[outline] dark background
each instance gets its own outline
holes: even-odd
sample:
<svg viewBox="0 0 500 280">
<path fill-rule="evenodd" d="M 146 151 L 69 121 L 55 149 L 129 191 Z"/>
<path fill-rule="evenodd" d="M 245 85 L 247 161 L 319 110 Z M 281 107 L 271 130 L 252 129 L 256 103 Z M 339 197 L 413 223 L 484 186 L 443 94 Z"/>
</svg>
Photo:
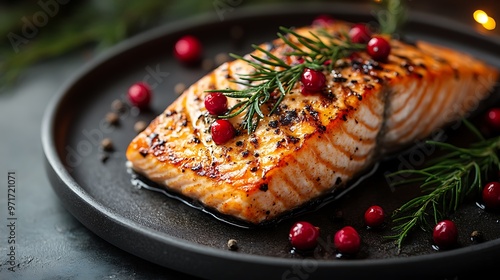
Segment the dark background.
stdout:
<svg viewBox="0 0 500 280">
<path fill-rule="evenodd" d="M 131 255 L 109 244 L 85 228 L 64 209 L 48 181 L 43 164 L 43 153 L 40 141 L 40 124 L 45 109 L 50 99 L 60 88 L 63 83 L 83 66 L 115 43 L 142 31 L 163 24 L 172 24 L 177 20 L 203 13 L 216 13 L 213 3 L 224 0 L 207 1 L 182 0 L 178 1 L 165 1 L 164 10 L 152 12 L 150 20 L 131 20 L 127 30 L 122 36 L 93 38 L 79 45 L 43 52 L 22 67 L 5 68 L 6 61 L 12 61 L 13 56 L 28 58 L 37 51 L 30 48 L 38 41 L 53 37 L 63 25 L 71 26 L 72 18 L 79 18 L 83 12 L 93 8 L 87 3 L 92 3 L 97 7 L 96 13 L 86 18 L 89 22 L 98 21 L 98 17 L 107 17 L 106 8 L 112 14 L 112 7 L 102 7 L 106 1 L 70 1 L 42 28 L 37 36 L 17 53 L 13 53 L 5 34 L 9 32 L 20 32 L 23 17 L 32 15 L 41 8 L 36 1 L 0 1 L 0 23 L 3 39 L 1 56 L 4 66 L 0 74 L 5 77 L 14 69 L 16 78 L 12 84 L 2 84 L 0 98 L 0 279 L 191 279 L 186 275 L 155 265 Z M 412 12 L 431 13 L 475 26 L 472 16 L 474 9 L 484 9 L 492 17 L 500 19 L 500 8 L 494 6 L 496 1 L 416 1 L 407 1 Z M 16 259 L 18 266 L 15 273 L 8 271 L 7 242 L 7 174 L 10 170 L 16 173 Z M 242 1 L 233 9 L 243 9 L 271 2 L 295 3 L 300 1 Z M 499 36 L 499 31 L 486 32 L 478 27 L 478 31 L 492 36 Z M 81 30 L 71 30 L 60 33 L 66 36 L 70 32 L 82 32 L 86 27 L 80 25 Z M 348 1 L 364 3 L 370 1 Z M 136 1 L 122 1 L 129 4 Z M 60 44 L 56 39 L 52 44 Z"/>
</svg>

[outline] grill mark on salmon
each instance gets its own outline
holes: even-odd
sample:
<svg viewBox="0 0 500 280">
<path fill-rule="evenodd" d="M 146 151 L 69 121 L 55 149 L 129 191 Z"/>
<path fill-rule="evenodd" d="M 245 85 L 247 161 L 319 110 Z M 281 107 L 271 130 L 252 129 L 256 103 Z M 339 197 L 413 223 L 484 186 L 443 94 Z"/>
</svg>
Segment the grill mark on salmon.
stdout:
<svg viewBox="0 0 500 280">
<path fill-rule="evenodd" d="M 420 115 L 415 113 L 415 109 L 419 108 L 425 96 L 425 92 L 427 92 L 427 85 L 420 85 L 417 90 L 414 94 L 409 94 L 409 98 L 407 98 L 407 102 L 401 107 L 400 114 L 394 114 L 394 118 L 401 115 L 398 119 L 396 124 L 394 124 L 392 132 L 398 132 L 398 141 L 406 141 L 405 135 L 412 134 L 416 133 L 415 125 L 414 127 L 415 122 L 419 120 Z"/>
<path fill-rule="evenodd" d="M 442 106 L 442 99 L 443 98 L 439 97 L 433 100 L 432 95 L 422 92 L 420 98 L 422 101 L 422 105 L 418 107 L 425 112 L 429 112 L 427 114 L 423 114 L 420 119 L 415 118 L 414 124 L 419 126 L 415 126 L 418 130 L 417 134 L 424 134 L 428 123 L 435 117 L 432 110 L 435 107 Z M 432 84 L 427 83 L 426 85 L 422 86 L 422 88 L 426 88 L 429 91 L 433 91 Z M 438 87 L 440 82 L 438 79 L 433 82 L 436 83 L 435 87 Z M 440 104 L 433 106 L 433 103 Z M 446 95 L 441 95 L 444 96 Z"/>
<path fill-rule="evenodd" d="M 443 104 L 446 104 L 450 102 L 450 98 L 454 95 L 449 94 L 447 95 L 442 94 L 437 96 L 435 100 L 436 105 L 431 107 L 432 103 L 429 103 L 428 106 L 425 111 L 429 112 L 423 116 L 423 120 L 421 121 L 421 125 L 423 128 L 424 133 L 430 133 L 432 129 L 432 120 L 439 117 L 440 116 L 440 112 L 439 108 L 443 106 Z M 455 83 L 455 81 L 451 81 L 451 83 Z M 454 88 L 449 89 L 454 91 Z M 439 83 L 442 83 L 439 81 L 438 79 Z"/>
<path fill-rule="evenodd" d="M 211 118 L 206 112 L 203 101 L 208 90 L 229 88 L 242 89 L 243 85 L 231 82 L 253 71 L 252 67 L 240 59 L 223 64 L 191 86 L 170 105 L 142 132 L 132 140 L 125 154 L 134 171 L 170 190 L 179 193 L 221 213 L 252 224 L 266 223 L 300 207 L 315 199 L 346 187 L 349 182 L 369 168 L 386 153 L 428 136 L 435 130 L 473 110 L 479 102 L 488 96 L 498 77 L 498 70 L 466 54 L 423 42 L 410 45 L 391 38 L 392 51 L 387 62 L 374 62 L 366 53 L 360 52 L 356 58 L 343 58 L 334 69 L 334 73 L 326 73 L 328 91 L 321 94 L 301 95 L 299 82 L 274 114 L 262 120 L 252 136 L 243 132 L 224 145 L 214 145 L 209 132 Z M 284 54 L 292 50 L 282 41 L 278 39 L 261 45 L 290 64 L 299 63 Z M 330 33 L 347 32 L 352 24 L 339 21 L 323 28 Z M 319 27 L 303 27 L 295 30 L 305 36 Z M 230 120 L 236 128 L 244 120 L 241 115 Z M 237 99 L 229 99 L 229 107 L 236 103 Z M 264 114 L 268 114 L 271 107 L 263 107 Z M 264 57 L 263 53 L 255 50 L 254 55 Z M 290 39 L 300 45 L 292 35 Z"/>
</svg>

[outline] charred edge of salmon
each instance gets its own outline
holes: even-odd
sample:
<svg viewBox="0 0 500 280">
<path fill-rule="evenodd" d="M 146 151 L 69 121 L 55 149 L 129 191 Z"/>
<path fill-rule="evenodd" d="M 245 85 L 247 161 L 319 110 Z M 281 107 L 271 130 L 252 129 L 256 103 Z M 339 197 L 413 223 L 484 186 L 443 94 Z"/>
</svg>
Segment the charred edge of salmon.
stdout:
<svg viewBox="0 0 500 280">
<path fill-rule="evenodd" d="M 321 204 L 333 198 L 346 186 L 347 181 L 351 182 L 362 174 L 357 170 L 341 170 L 326 158 L 316 157 L 313 169 L 323 168 L 328 169 L 332 179 L 316 177 L 312 175 L 307 176 L 307 184 L 311 185 L 311 190 L 316 189 L 316 193 L 302 194 L 304 203 L 298 203 L 287 205 L 288 211 L 273 210 L 273 207 L 258 209 L 253 205 L 240 204 L 241 208 L 234 212 L 207 203 L 203 203 L 208 210 L 213 213 L 219 213 L 218 217 L 231 223 L 246 227 L 261 226 L 267 226 L 287 217 L 317 208 Z M 347 126 L 350 122 L 358 124 L 362 124 L 362 118 L 355 117 L 358 110 L 354 106 L 343 110 L 335 120 L 327 127 L 317 130 L 313 133 L 306 136 L 306 140 L 315 138 L 320 139 L 313 147 L 307 141 L 300 147 L 295 150 L 296 154 L 306 154 L 302 157 L 293 157 L 292 155 L 282 158 L 277 166 L 269 171 L 259 183 L 246 186 L 243 195 L 254 201 L 262 201 L 266 195 L 272 201 L 282 203 L 293 200 L 282 199 L 288 194 L 280 193 L 280 184 L 285 181 L 287 185 L 298 185 L 292 181 L 297 167 L 306 173 L 314 174 L 314 170 L 309 170 L 305 163 L 308 159 L 315 158 L 309 153 L 322 154 L 321 147 L 328 146 L 320 144 L 333 141 L 328 133 L 334 128 Z M 357 161 L 361 171 L 373 167 L 370 158 L 375 156 L 374 147 L 376 142 L 374 140 L 365 152 L 366 156 L 355 159 L 358 147 L 354 146 L 352 151 L 338 150 L 332 152 L 338 154 L 337 159 L 342 157 L 347 161 Z M 138 150 L 150 148 L 152 153 L 158 155 L 159 150 L 157 135 L 151 132 L 149 139 L 153 140 L 150 144 L 141 141 L 135 142 L 140 148 L 130 146 L 134 154 Z M 194 168 L 189 169 L 181 168 L 183 162 L 182 158 L 176 158 L 172 161 L 177 166 L 176 170 L 182 170 L 181 173 L 194 173 L 199 176 L 207 171 L 201 171 Z M 372 95 L 366 94 L 365 99 L 382 100 L 377 96 L 386 92 L 372 90 Z M 352 134 L 351 140 L 361 143 L 365 140 L 370 141 L 370 138 L 365 139 Z M 204 175 L 199 185 L 212 184 Z M 147 172 L 135 169 L 139 174 L 146 176 Z M 164 186 L 164 182 L 152 179 L 153 182 Z M 378 138 L 379 129 L 377 128 L 373 138 Z M 150 128 L 152 131 L 157 123 L 153 122 Z M 333 179 L 335 188 L 330 187 Z M 373 110 L 382 110 L 382 106 Z M 176 192 L 176 188 L 167 188 Z M 344 128 L 346 132 L 350 132 L 348 128 Z M 238 207 L 230 206 L 234 210 Z M 180 192 L 183 197 L 187 195 Z M 243 211 L 245 215 L 238 214 Z M 376 126 L 381 126 L 381 121 Z M 159 160 L 158 165 L 163 164 Z M 301 184 L 306 183 L 302 180 Z M 277 172 L 281 173 L 276 176 Z"/>
<path fill-rule="evenodd" d="M 240 189 L 240 196 L 245 197 L 254 202 L 224 203 L 211 207 L 219 212 L 237 217 L 247 222 L 258 224 L 266 224 L 271 220 L 278 219 L 314 198 L 323 196 L 332 191 L 332 181 L 337 189 L 344 187 L 347 181 L 352 179 L 360 169 L 368 168 L 371 164 L 376 139 L 380 130 L 381 118 L 374 124 L 367 124 L 370 118 L 381 114 L 383 108 L 380 96 L 383 92 L 375 86 L 364 94 L 365 103 L 375 102 L 375 104 L 358 109 L 359 98 L 355 97 L 349 98 L 351 105 L 340 111 L 336 117 L 328 126 L 318 129 L 306 136 L 302 146 L 295 149 L 294 153 L 280 159 L 277 165 L 268 171 L 258 183 L 246 185 Z M 223 185 L 224 181 L 219 177 L 208 180 L 204 169 L 193 168 L 187 169 L 181 167 L 185 162 L 180 158 L 165 155 L 163 146 L 154 131 L 159 122 L 155 120 L 145 132 L 150 138 L 139 137 L 130 147 L 133 151 L 127 154 L 137 155 L 136 151 L 146 150 L 143 156 L 153 154 L 157 162 L 154 166 L 161 166 L 165 156 L 171 160 L 168 161 L 178 167 L 172 170 L 182 170 L 188 177 L 198 175 L 199 187 L 217 184 Z M 364 138 L 363 133 L 350 130 L 351 128 L 364 127 L 371 131 L 372 135 Z M 347 165 L 348 161 L 355 162 L 358 168 L 346 170 L 338 166 Z M 182 185 L 186 182 L 165 182 L 160 178 L 155 181 L 163 185 Z M 310 192 L 301 193 L 299 184 L 308 184 Z M 300 172 L 305 176 L 305 180 L 294 182 L 293 178 Z M 331 130 L 338 128 L 346 133 L 331 136 Z M 282 184 L 294 187 L 288 192 L 283 192 Z M 210 206 L 214 204 L 202 199 L 203 204 Z M 324 157 L 326 153 L 334 156 L 330 158 Z M 267 204 L 271 207 L 263 207 L 262 204 Z M 350 143 L 359 143 L 350 147 Z M 330 178 L 325 179 L 325 172 Z M 361 157 L 356 154 L 362 152 Z M 330 150 L 324 151 L 327 146 Z M 177 174 L 170 177 L 180 176 Z M 174 190 L 179 189 L 174 186 Z"/>
<path fill-rule="evenodd" d="M 278 215 L 272 219 L 265 220 L 258 223 L 253 223 L 247 220 L 231 215 L 222 213 L 215 208 L 205 205 L 200 205 L 199 201 L 170 189 L 163 186 L 156 182 L 152 181 L 140 173 L 132 169 L 128 170 L 132 175 L 134 184 L 136 184 L 142 188 L 161 193 L 170 198 L 176 199 L 191 207 L 209 214 L 219 220 L 234 226 L 247 229 L 258 228 L 271 227 L 282 221 L 304 214 L 316 211 L 327 205 L 341 196 L 347 190 L 344 188 L 335 188 L 328 192 L 312 200 L 306 202 L 301 206 Z M 372 168 L 368 168 L 366 173 L 361 173 L 350 180 L 349 189 L 354 187 L 363 182 L 373 174 L 377 170 L 377 166 L 375 164 Z M 132 168 L 131 163 L 127 161 L 127 167 Z"/>
<path fill-rule="evenodd" d="M 196 200 L 219 212 L 253 224 L 262 224 L 278 218 L 335 189 L 345 188 L 347 182 L 371 166 L 380 155 L 401 144 L 397 141 L 404 138 L 406 142 L 425 137 L 433 130 L 446 124 L 474 108 L 474 102 L 486 98 L 498 76 L 498 71 L 467 55 L 421 42 L 411 46 L 391 39 L 392 51 L 388 63 L 375 63 L 363 52 L 356 58 L 339 60 L 336 72 L 329 75 L 328 91 L 318 96 L 305 97 L 296 92 L 285 99 L 278 113 L 263 121 L 254 135 L 240 135 L 225 145 L 217 146 L 210 141 L 204 114 L 192 114 L 204 110 L 202 102 L 206 89 L 222 88 L 230 85 L 226 78 L 250 69 L 239 60 L 224 64 L 189 88 L 142 132 L 130 143 L 126 158 L 133 163 L 134 170 L 161 185 Z M 277 133 L 285 140 L 268 152 L 282 154 L 262 168 L 265 155 L 258 155 L 254 152 L 266 145 L 266 137 L 273 139 L 274 122 L 285 124 Z M 278 54 L 287 51 L 280 39 L 263 45 Z M 183 145 L 179 139 L 186 140 L 190 148 L 188 152 L 200 157 L 193 160 L 178 148 Z M 230 161 L 237 161 L 245 171 L 231 169 Z M 308 132 L 298 136 L 293 134 L 292 128 L 303 129 Z M 439 110 L 445 108 L 450 112 L 450 116 L 440 117 Z M 338 23 L 332 30 L 346 29 L 349 25 Z M 453 104 L 460 104 L 460 108 L 450 109 Z M 242 161 L 249 161 L 248 166 L 241 165 Z M 308 27 L 297 31 L 307 33 Z M 330 117 L 320 121 L 323 114 Z M 447 91 L 458 93 L 446 95 Z"/>
</svg>

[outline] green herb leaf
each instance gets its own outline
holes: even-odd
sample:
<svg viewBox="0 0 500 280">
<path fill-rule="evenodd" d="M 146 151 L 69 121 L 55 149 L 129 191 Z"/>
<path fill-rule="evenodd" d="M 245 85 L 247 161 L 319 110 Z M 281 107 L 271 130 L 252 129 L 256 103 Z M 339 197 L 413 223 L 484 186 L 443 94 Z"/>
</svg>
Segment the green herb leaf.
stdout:
<svg viewBox="0 0 500 280">
<path fill-rule="evenodd" d="M 366 46 L 362 44 L 355 44 L 346 39 L 332 36 L 322 38 L 316 34 L 311 32 L 309 37 L 304 36 L 289 28 L 281 27 L 278 35 L 293 51 L 284 55 L 285 57 L 294 56 L 299 56 L 304 59 L 304 63 L 290 66 L 283 59 L 257 45 L 251 46 L 256 50 L 262 52 L 264 56 L 251 55 L 247 58 L 231 53 L 232 58 L 240 59 L 246 62 L 255 69 L 253 73 L 240 75 L 239 80 L 232 82 L 244 85 L 246 89 L 236 90 L 229 89 L 219 90 L 210 90 L 209 92 L 220 91 L 228 97 L 243 99 L 236 105 L 229 109 L 227 114 L 219 118 L 230 118 L 245 112 L 245 116 L 242 126 L 249 134 L 254 132 L 260 120 L 266 117 L 261 107 L 270 101 L 272 95 L 277 97 L 272 99 L 274 103 L 269 113 L 274 113 L 286 94 L 290 93 L 300 79 L 302 72 L 306 68 L 322 71 L 331 69 L 333 62 L 348 55 L 354 51 L 364 50 Z M 323 65 L 329 58 L 332 62 L 327 66 Z M 300 48 L 294 40 L 305 48 Z"/>
<path fill-rule="evenodd" d="M 391 177 L 398 175 L 411 175 L 410 178 L 395 182 L 393 186 L 420 184 L 422 195 L 410 200 L 395 211 L 392 216 L 394 234 L 386 237 L 395 240 L 399 250 L 409 233 L 417 226 L 425 230 L 429 230 L 445 216 L 457 210 L 466 198 L 473 193 L 480 193 L 488 172 L 492 170 L 500 170 L 500 162 L 497 154 L 500 150 L 500 137 L 485 139 L 472 124 L 464 120 L 466 125 L 480 140 L 466 148 L 462 148 L 446 143 L 431 141 L 426 142 L 433 145 L 448 153 L 430 162 L 428 166 L 420 170 L 403 170 L 387 175 Z"/>
</svg>

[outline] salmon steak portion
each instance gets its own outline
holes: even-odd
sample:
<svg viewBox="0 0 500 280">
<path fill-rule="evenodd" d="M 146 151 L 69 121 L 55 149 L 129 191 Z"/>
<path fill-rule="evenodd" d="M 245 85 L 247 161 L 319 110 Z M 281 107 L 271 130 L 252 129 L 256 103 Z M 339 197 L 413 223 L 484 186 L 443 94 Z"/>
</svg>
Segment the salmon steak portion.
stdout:
<svg viewBox="0 0 500 280">
<path fill-rule="evenodd" d="M 258 225 L 272 221 L 317 199 L 343 189 L 355 178 L 360 176 L 385 155 L 431 135 L 434 131 L 466 116 L 491 94 L 498 77 L 498 70 L 467 54 L 426 42 L 407 43 L 381 34 L 390 43 L 390 52 L 386 60 L 376 61 L 364 50 L 354 52 L 333 62 L 331 69 L 322 71 L 327 80 L 324 88 L 318 93 L 303 93 L 302 82 L 297 81 L 272 112 L 277 100 L 272 98 L 261 108 L 264 116 L 250 133 L 241 125 L 246 121 L 244 113 L 228 119 L 236 131 L 235 136 L 223 144 L 216 144 L 212 138 L 211 125 L 218 118 L 208 113 L 204 101 L 210 91 L 225 89 L 243 89 L 249 86 L 236 82 L 256 71 L 250 55 L 224 63 L 189 87 L 128 144 L 126 155 L 129 166 L 137 173 L 165 188 L 200 203 L 206 208 L 248 223 Z M 301 64 L 301 58 L 290 54 L 294 49 L 281 37 L 260 46 L 250 54 L 265 59 L 269 57 L 269 53 L 292 65 Z M 294 32 L 308 38 L 319 38 L 324 41 L 333 40 L 327 34 L 347 34 L 353 25 L 347 22 L 336 21 L 332 24 L 295 28 Z M 295 34 L 286 34 L 287 41 L 293 43 L 298 49 L 305 47 Z M 239 102 L 238 98 L 228 98 L 229 108 Z"/>
</svg>

